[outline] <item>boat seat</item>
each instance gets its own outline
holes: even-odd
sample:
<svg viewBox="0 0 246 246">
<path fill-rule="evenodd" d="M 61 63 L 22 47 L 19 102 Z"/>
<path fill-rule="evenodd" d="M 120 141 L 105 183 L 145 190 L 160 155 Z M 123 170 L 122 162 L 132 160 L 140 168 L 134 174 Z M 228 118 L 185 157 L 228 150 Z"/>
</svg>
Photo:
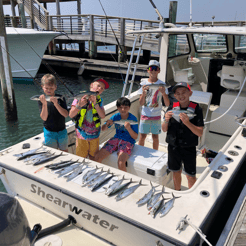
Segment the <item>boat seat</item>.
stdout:
<svg viewBox="0 0 246 246">
<path fill-rule="evenodd" d="M 243 68 L 240 66 L 233 66 L 223 65 L 222 68 L 222 70 L 218 72 L 218 76 L 221 77 L 220 85 L 225 88 L 232 90 L 239 90 L 241 87 L 245 77 L 245 74 Z"/>
<path fill-rule="evenodd" d="M 174 81 L 178 83 L 179 82 L 185 82 L 191 85 L 195 82 L 195 76 L 192 71 L 192 68 L 180 69 L 178 64 L 176 60 L 170 60 L 169 62 L 171 66 L 173 73 Z"/>
</svg>

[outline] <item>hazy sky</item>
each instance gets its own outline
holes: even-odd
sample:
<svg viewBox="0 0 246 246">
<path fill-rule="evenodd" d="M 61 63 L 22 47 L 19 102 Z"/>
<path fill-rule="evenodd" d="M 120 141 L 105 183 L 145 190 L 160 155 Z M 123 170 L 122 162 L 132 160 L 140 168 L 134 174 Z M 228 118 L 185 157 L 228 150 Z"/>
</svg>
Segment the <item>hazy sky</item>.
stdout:
<svg viewBox="0 0 246 246">
<path fill-rule="evenodd" d="M 246 20 L 246 0 L 192 0 L 192 17 L 193 21 L 211 21 L 213 16 L 215 16 L 215 21 L 223 21 Z M 100 0 L 105 10 L 107 15 L 112 16 L 147 19 L 152 20 L 156 20 L 158 16 L 157 15 L 149 0 Z M 100 4 L 99 0 L 81 0 L 82 6 L 82 14 L 94 14 L 105 15 Z M 190 17 L 190 0 L 179 0 L 178 4 L 177 21 L 189 21 Z M 77 14 L 77 2 L 69 2 L 65 3 L 61 3 L 61 15 Z M 165 0 L 153 0 L 153 1 L 164 18 L 168 17 L 169 7 L 169 1 Z M 56 14 L 55 3 L 50 3 L 46 5 L 51 16 Z M 4 12 L 11 15 L 10 6 L 4 6 Z"/>
</svg>

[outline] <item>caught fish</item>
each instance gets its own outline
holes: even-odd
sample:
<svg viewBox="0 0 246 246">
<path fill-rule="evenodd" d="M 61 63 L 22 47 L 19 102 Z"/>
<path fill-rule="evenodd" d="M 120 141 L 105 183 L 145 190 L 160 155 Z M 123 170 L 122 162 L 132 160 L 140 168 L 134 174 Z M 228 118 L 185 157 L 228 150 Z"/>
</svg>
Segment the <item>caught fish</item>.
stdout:
<svg viewBox="0 0 246 246">
<path fill-rule="evenodd" d="M 49 167 L 49 169 L 54 170 L 60 170 L 70 166 L 79 161 L 77 160 L 75 161 L 69 161 L 62 164 Z"/>
<path fill-rule="evenodd" d="M 111 172 L 110 174 L 110 169 L 108 169 L 107 173 L 104 174 L 98 177 L 95 181 L 90 187 L 91 190 L 93 191 L 97 189 L 101 186 L 102 183 L 106 183 L 103 181 L 107 180 L 107 176 L 110 175 L 112 176 L 109 176 L 113 178 L 115 175 L 114 176 Z"/>
<path fill-rule="evenodd" d="M 174 197 L 167 202 L 162 207 L 160 211 L 160 217 L 163 217 L 164 216 L 170 211 L 174 204 L 175 199 L 179 198 L 181 197 L 175 197 L 172 192 L 172 196 Z"/>
<path fill-rule="evenodd" d="M 125 122 L 129 122 L 131 124 L 129 125 L 134 125 L 138 124 L 138 122 L 131 120 L 125 120 L 121 119 L 120 121 L 115 121 L 113 122 L 114 124 L 125 125 Z"/>
<path fill-rule="evenodd" d="M 39 95 L 34 95 L 36 96 L 32 96 L 30 99 L 30 100 L 39 101 L 40 101 L 39 97 L 41 96 Z M 47 102 L 51 102 L 50 101 L 51 96 L 47 96 L 46 94 L 45 97 L 45 98 Z M 63 98 L 65 97 L 62 96 L 52 96 L 53 97 L 57 98 L 58 101 L 58 99 L 65 100 Z"/>
<path fill-rule="evenodd" d="M 115 182 L 107 188 L 106 192 L 104 193 L 109 196 L 111 193 L 112 192 L 119 186 L 120 186 L 123 181 L 127 179 L 124 178 L 124 175 L 123 178 Z"/>
<path fill-rule="evenodd" d="M 142 178 L 138 184 L 123 190 L 123 191 L 120 192 L 116 197 L 116 201 L 118 201 L 125 198 L 126 197 L 133 193 L 134 193 L 134 192 L 139 186 L 143 185 L 142 182 Z"/>
<path fill-rule="evenodd" d="M 167 88 L 168 86 L 165 84 L 146 84 L 145 86 L 149 88 L 150 89 L 159 89 L 159 87 L 163 87 Z"/>
<path fill-rule="evenodd" d="M 88 166 L 84 164 L 85 165 L 83 165 L 78 167 L 69 174 L 66 176 L 65 177 L 67 182 L 71 181 L 71 180 L 80 174 L 86 169 L 89 168 Z M 85 166 L 84 170 L 83 168 Z"/>
<path fill-rule="evenodd" d="M 171 110 L 173 113 L 172 117 L 177 121 L 180 122 L 180 113 L 185 113 L 189 118 L 190 119 L 194 118 L 194 117 L 197 115 L 187 110 L 181 110 L 173 109 Z"/>
<path fill-rule="evenodd" d="M 36 162 L 32 164 L 34 165 L 34 166 L 42 164 L 52 160 L 62 155 L 62 151 L 61 154 L 52 156 L 44 159 Z"/>
<path fill-rule="evenodd" d="M 25 158 L 32 155 L 34 153 L 36 153 L 36 151 L 44 147 L 42 146 L 36 149 L 30 150 L 26 152 L 17 154 L 15 154 L 12 156 L 19 157 L 24 157 Z"/>
<path fill-rule="evenodd" d="M 79 101 L 83 96 L 87 95 L 88 96 L 87 100 L 89 97 L 89 96 L 94 95 L 92 96 L 96 96 L 100 93 L 92 91 L 91 91 L 81 91 L 80 93 L 74 96 L 73 97 L 73 98 L 78 100 Z"/>
<path fill-rule="evenodd" d="M 151 209 L 148 214 L 150 214 L 154 219 L 156 215 L 160 210 L 160 209 L 162 206 L 164 202 L 165 199 L 162 194 L 162 199 L 157 202 Z"/>
<path fill-rule="evenodd" d="M 48 168 L 57 166 L 71 161 L 73 159 L 70 160 L 62 161 L 55 163 L 47 165 L 44 167 Z"/>
<path fill-rule="evenodd" d="M 154 195 L 148 200 L 147 205 L 147 209 L 150 210 L 151 210 L 153 206 L 157 203 L 162 194 L 167 193 L 165 192 L 164 191 L 164 187 L 163 185 L 162 191 L 159 192 Z"/>
<path fill-rule="evenodd" d="M 88 171 L 82 178 L 82 182 L 86 182 L 88 178 L 92 175 L 99 169 L 101 169 L 96 166 L 94 169 Z"/>
<path fill-rule="evenodd" d="M 139 200 L 137 203 L 139 207 L 140 206 L 143 205 L 149 201 L 154 194 L 155 193 L 155 189 L 156 187 L 160 186 L 158 185 L 155 187 L 152 185 L 151 180 L 150 182 L 151 186 L 151 190 L 140 199 Z"/>
<path fill-rule="evenodd" d="M 82 187 L 84 187 L 90 184 L 91 183 L 93 183 L 95 179 L 101 175 L 104 171 L 103 172 L 103 168 L 102 167 L 102 171 L 95 173 L 92 175 L 84 182 L 83 183 Z"/>
<path fill-rule="evenodd" d="M 127 188 L 131 183 L 133 183 L 132 179 L 130 179 L 130 181 L 124 184 L 122 184 L 115 188 L 108 196 L 112 196 L 118 193 L 119 192 L 120 192 Z"/>
<path fill-rule="evenodd" d="M 98 189 L 108 182 L 114 177 L 117 175 L 112 174 L 112 175 L 107 177 L 96 185 L 97 186 L 93 187 L 92 191 L 96 191 L 94 190 Z"/>
<path fill-rule="evenodd" d="M 50 155 L 50 153 L 48 150 L 47 152 L 43 152 L 37 153 L 34 155 L 28 157 L 24 159 L 24 162 L 28 162 L 44 158 Z"/>
<path fill-rule="evenodd" d="M 55 172 L 55 174 L 58 174 L 58 178 L 65 175 L 69 173 L 81 165 L 81 163 L 76 163 L 78 164 L 74 164 L 70 166 L 63 168 Z"/>
</svg>

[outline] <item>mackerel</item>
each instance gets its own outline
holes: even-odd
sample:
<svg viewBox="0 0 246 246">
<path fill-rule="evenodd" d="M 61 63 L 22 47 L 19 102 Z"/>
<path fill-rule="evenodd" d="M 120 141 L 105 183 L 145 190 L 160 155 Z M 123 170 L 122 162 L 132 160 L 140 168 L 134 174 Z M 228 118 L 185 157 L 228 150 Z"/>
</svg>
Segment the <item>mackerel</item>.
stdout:
<svg viewBox="0 0 246 246">
<path fill-rule="evenodd" d="M 59 99 L 64 100 L 63 97 L 64 96 L 54 96 L 56 95 L 52 96 L 49 96 L 45 95 L 45 98 L 47 102 L 50 102 L 50 98 L 53 97 Z M 39 101 L 40 101 L 40 95 L 35 95 L 31 97 L 30 100 Z"/>
<path fill-rule="evenodd" d="M 42 159 L 44 157 L 46 157 L 52 154 L 48 153 L 50 152 L 46 152 L 42 153 L 42 151 L 39 155 L 38 152 L 36 155 L 30 156 L 26 158 L 25 158 L 24 162 L 35 161 L 33 160 Z"/>
<path fill-rule="evenodd" d="M 172 192 L 172 196 L 174 197 L 167 202 L 162 207 L 160 211 L 160 217 L 163 217 L 164 216 L 170 211 L 174 204 L 175 199 L 179 198 L 181 197 L 175 197 Z"/>
<path fill-rule="evenodd" d="M 62 155 L 63 154 L 61 151 L 61 154 L 46 158 L 46 159 L 39 161 L 38 161 L 33 164 L 34 166 L 42 164 L 52 160 Z"/>
<path fill-rule="evenodd" d="M 155 217 L 160 210 L 160 209 L 162 206 L 164 202 L 165 199 L 162 194 L 162 199 L 157 202 L 151 209 L 148 214 L 151 214 L 154 219 Z"/>
<path fill-rule="evenodd" d="M 107 188 L 106 192 L 104 193 L 109 196 L 110 194 L 111 196 L 111 192 L 112 192 L 119 186 L 120 186 L 123 181 L 123 180 L 127 180 L 124 178 L 124 175 L 123 178 L 115 182 Z"/>
<path fill-rule="evenodd" d="M 90 170 L 83 176 L 82 181 L 82 182 L 86 182 L 88 178 L 92 175 L 99 169 L 101 168 L 98 168 L 96 165 L 96 167 L 91 170 Z"/>
<path fill-rule="evenodd" d="M 59 170 L 55 171 L 55 174 L 58 174 L 58 178 L 69 173 L 81 165 L 81 163 L 76 163 L 78 164 L 74 164 L 72 165 Z"/>
<path fill-rule="evenodd" d="M 87 165 L 83 164 L 82 166 L 79 166 L 75 169 L 69 174 L 65 176 L 67 182 L 71 181 L 71 180 L 80 174 L 86 169 L 89 168 Z M 83 168 L 85 165 L 86 167 L 83 169 Z"/>
<path fill-rule="evenodd" d="M 72 159 L 70 160 L 61 161 L 59 162 L 47 165 L 44 167 L 49 168 L 54 166 L 58 166 L 65 163 L 72 161 Z"/>
<path fill-rule="evenodd" d="M 33 158 L 33 159 L 29 161 L 25 161 L 27 162 L 26 165 L 29 165 L 35 163 L 35 162 L 43 160 L 54 155 L 54 154 L 55 153 L 41 156 L 37 156 L 37 158 Z"/>
<path fill-rule="evenodd" d="M 39 152 L 31 153 L 18 157 L 17 160 L 18 161 L 22 160 L 31 156 L 33 156 L 41 154 L 47 153 L 47 151 L 42 151 L 44 152 Z"/>
<path fill-rule="evenodd" d="M 111 175 L 110 170 L 109 168 L 108 171 L 104 174 L 100 175 L 99 177 L 95 179 L 93 183 L 88 184 L 88 188 L 89 186 L 92 191 L 95 186 L 97 189 L 99 183 L 100 184 L 103 180 L 104 182 L 105 177 L 106 178 L 110 173 Z"/>
<path fill-rule="evenodd" d="M 106 183 L 110 181 L 112 178 L 116 176 L 117 175 L 112 174 L 112 175 L 107 177 L 96 185 L 92 188 L 92 191 L 96 191 L 95 190 L 100 188 L 101 187 Z"/>
<path fill-rule="evenodd" d="M 151 186 L 151 190 L 140 199 L 138 201 L 136 204 L 138 204 L 138 206 L 139 206 L 143 205 L 149 201 L 154 194 L 155 192 L 155 188 L 159 186 L 158 184 L 156 187 L 153 186 L 151 180 L 150 182 Z"/>
<path fill-rule="evenodd" d="M 125 189 L 132 183 L 133 183 L 132 179 L 131 177 L 130 181 L 124 184 L 122 184 L 115 188 L 108 196 L 112 196 L 118 193 L 119 192 L 120 192 Z"/>
<path fill-rule="evenodd" d="M 96 96 L 100 93 L 92 91 L 91 91 L 81 91 L 80 93 L 74 96 L 73 97 L 73 98 L 78 100 L 79 101 L 83 96 L 87 95 L 88 96 L 87 100 L 89 97 L 89 96 L 94 95 L 92 96 Z"/>
<path fill-rule="evenodd" d="M 127 122 L 131 125 L 136 125 L 139 123 L 136 121 L 130 120 L 126 120 L 122 119 L 118 121 L 115 121 L 113 122 L 114 124 L 125 125 L 126 121 Z"/>
<path fill-rule="evenodd" d="M 88 185 L 89 184 L 91 184 L 89 183 L 94 181 L 94 179 L 95 179 L 101 175 L 104 171 L 103 172 L 103 168 L 102 167 L 102 171 L 92 174 L 94 175 L 89 176 L 89 177 L 84 183 L 83 181 L 82 187 L 84 187 Z"/>
<path fill-rule="evenodd" d="M 116 197 L 116 201 L 118 201 L 125 198 L 126 197 L 133 193 L 134 193 L 134 192 L 139 186 L 143 185 L 142 182 L 142 178 L 139 183 L 139 184 L 136 185 L 125 189 L 119 193 Z"/>
<path fill-rule="evenodd" d="M 163 185 L 162 191 L 157 193 L 151 197 L 151 198 L 147 203 L 147 209 L 150 210 L 158 201 L 162 194 L 167 193 L 165 192 L 164 191 L 164 187 Z"/>
<path fill-rule="evenodd" d="M 149 87 L 149 89 L 159 89 L 159 87 L 163 87 L 167 88 L 170 87 L 165 84 L 158 84 L 152 83 L 154 84 L 145 84 L 146 87 Z M 142 88 L 144 86 L 143 84 Z"/>
<path fill-rule="evenodd" d="M 15 154 L 12 156 L 19 157 L 20 157 L 34 153 L 38 150 L 44 147 L 42 146 L 36 149 L 33 149 L 23 153 Z"/>
<path fill-rule="evenodd" d="M 64 163 L 60 165 L 52 166 L 54 167 L 49 167 L 49 169 L 54 170 L 60 170 L 70 166 L 73 165 L 73 164 L 78 162 L 78 160 L 74 161 L 72 161 Z"/>
</svg>

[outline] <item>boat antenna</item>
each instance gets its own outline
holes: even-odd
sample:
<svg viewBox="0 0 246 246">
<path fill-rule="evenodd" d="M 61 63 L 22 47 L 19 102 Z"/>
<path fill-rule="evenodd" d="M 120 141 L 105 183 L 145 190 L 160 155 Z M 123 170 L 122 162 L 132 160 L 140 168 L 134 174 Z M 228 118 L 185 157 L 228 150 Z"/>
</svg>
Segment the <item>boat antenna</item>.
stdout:
<svg viewBox="0 0 246 246">
<path fill-rule="evenodd" d="M 125 54 L 122 48 L 116 35 L 109 20 L 105 10 L 104 9 L 102 4 L 100 0 L 99 1 L 99 2 L 105 15 L 106 19 L 108 22 L 114 35 L 117 42 L 118 46 L 120 50 L 120 52 L 123 56 L 125 61 Z"/>
<path fill-rule="evenodd" d="M 158 10 L 156 6 L 153 1 L 154 0 L 149 0 L 156 12 L 159 17 L 160 21 L 160 25 L 159 26 L 160 28 L 164 28 L 164 20 L 162 16 Z"/>
<path fill-rule="evenodd" d="M 192 0 L 190 0 L 190 21 L 189 25 L 191 28 L 192 24 Z"/>
</svg>

